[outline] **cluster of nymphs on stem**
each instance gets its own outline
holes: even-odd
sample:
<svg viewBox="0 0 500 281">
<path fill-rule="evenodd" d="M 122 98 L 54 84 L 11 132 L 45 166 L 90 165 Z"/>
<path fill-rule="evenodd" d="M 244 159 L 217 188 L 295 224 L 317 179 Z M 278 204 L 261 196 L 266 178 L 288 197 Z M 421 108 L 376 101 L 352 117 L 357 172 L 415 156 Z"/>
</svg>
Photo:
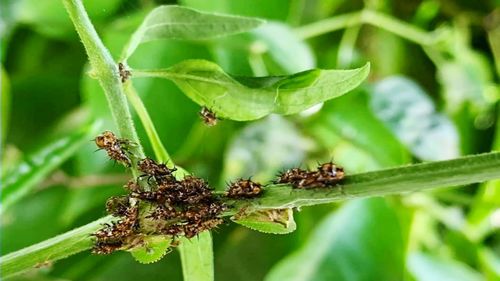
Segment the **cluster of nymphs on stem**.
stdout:
<svg viewBox="0 0 500 281">
<path fill-rule="evenodd" d="M 319 165 L 316 171 L 310 171 L 304 170 L 297 168 L 290 169 L 278 175 L 278 179 L 274 182 L 279 184 L 283 183 L 290 184 L 295 188 L 315 188 L 331 186 L 341 182 L 344 177 L 344 172 L 343 168 L 338 166 L 331 162 L 327 162 Z"/>
<path fill-rule="evenodd" d="M 124 187 L 128 191 L 128 195 L 112 197 L 106 203 L 106 212 L 120 219 L 106 225 L 92 235 L 97 239 L 92 251 L 99 254 L 108 254 L 116 250 L 126 250 L 145 245 L 145 237 L 152 235 L 168 235 L 174 240 L 173 246 L 177 244 L 176 238 L 180 236 L 191 238 L 203 231 L 212 229 L 223 223 L 222 214 L 228 207 L 223 203 L 235 199 L 251 199 L 261 196 L 264 192 L 262 185 L 249 179 L 241 179 L 228 184 L 228 190 L 223 194 L 216 194 L 203 179 L 193 176 L 187 176 L 179 181 L 174 175 L 176 167 L 169 167 L 163 163 L 158 163 L 150 158 L 138 159 L 130 150 L 135 144 L 129 140 L 117 138 L 112 132 L 106 131 L 95 138 L 95 142 L 98 147 L 105 150 L 110 158 L 130 168 L 134 165 L 136 169 L 142 173 L 138 178 L 131 179 Z M 334 186 L 344 178 L 344 170 L 331 162 L 320 164 L 316 171 L 303 170 L 298 168 L 288 170 L 279 175 L 275 183 L 289 184 L 296 188 L 317 188 Z"/>
<path fill-rule="evenodd" d="M 144 238 L 149 235 L 168 235 L 174 239 L 179 236 L 191 238 L 203 231 L 212 229 L 223 222 L 221 215 L 227 208 L 220 198 L 225 196 L 232 198 L 253 198 L 259 196 L 262 190 L 261 185 L 250 180 L 241 179 L 231 184 L 227 192 L 223 195 L 216 195 L 203 179 L 193 176 L 187 176 L 179 181 L 174 175 L 175 167 L 169 168 L 166 164 L 158 163 L 150 158 L 136 159 L 129 149 L 134 144 L 128 140 L 117 138 L 111 131 L 106 131 L 95 138 L 96 145 L 100 148 L 105 150 L 110 158 L 130 168 L 131 163 L 137 163 L 137 168 L 142 174 L 137 178 L 131 179 L 124 187 L 128 191 L 128 195 L 112 197 L 106 203 L 106 211 L 120 219 L 105 226 L 93 234 L 97 240 L 93 248 L 93 253 L 108 254 L 116 250 L 125 250 L 144 245 Z"/>
</svg>

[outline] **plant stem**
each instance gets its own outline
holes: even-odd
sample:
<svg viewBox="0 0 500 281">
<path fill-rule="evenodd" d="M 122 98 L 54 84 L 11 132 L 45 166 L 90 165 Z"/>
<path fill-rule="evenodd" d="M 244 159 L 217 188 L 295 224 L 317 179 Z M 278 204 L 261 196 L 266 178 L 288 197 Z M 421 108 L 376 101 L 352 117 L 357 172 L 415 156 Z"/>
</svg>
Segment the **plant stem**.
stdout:
<svg viewBox="0 0 500 281">
<path fill-rule="evenodd" d="M 421 191 L 431 189 L 472 184 L 500 178 L 500 152 L 490 153 L 468 156 L 451 160 L 418 164 L 347 176 L 338 188 L 300 189 L 293 189 L 285 185 L 266 186 L 264 196 L 247 202 L 241 201 L 236 201 L 229 214 L 233 214 L 236 210 L 243 209 L 250 211 L 266 209 L 277 209 L 307 206 L 333 202 L 341 200 L 364 197 L 383 196 Z"/>
<path fill-rule="evenodd" d="M 347 176 L 342 184 L 336 187 L 312 189 L 295 189 L 286 185 L 270 185 L 266 186 L 263 196 L 252 200 L 227 200 L 230 210 L 223 215 L 229 216 L 241 211 L 248 212 L 265 209 L 279 209 L 315 205 L 356 198 L 402 194 L 439 188 L 471 184 L 500 178 L 500 151 L 485 154 L 475 155 L 451 160 L 418 164 Z M 89 242 L 84 243 L 80 241 L 89 241 L 89 236 L 105 218 L 101 220 L 27 248 L 4 256 L 0 260 L 0 270 L 3 274 L 7 272 L 9 276 L 31 268 L 38 263 L 57 260 L 78 252 L 88 249 L 93 245 Z"/>
<path fill-rule="evenodd" d="M 209 281 L 214 280 L 214 271 L 213 258 L 212 239 L 210 233 L 200 234 L 196 239 L 189 239 L 183 238 L 178 248 L 180 253 L 184 280 L 187 281 L 193 280 L 200 281 Z M 160 139 L 153 123 L 142 101 L 135 90 L 131 81 L 128 81 L 124 87 L 128 98 L 138 115 L 143 125 L 154 150 L 157 160 L 161 162 L 166 162 L 170 168 L 175 167 L 174 163 Z M 178 179 L 183 178 L 187 172 L 178 166 L 175 175 Z"/>
<path fill-rule="evenodd" d="M 436 44 L 439 40 L 435 33 L 422 30 L 395 18 L 384 14 L 369 10 L 361 10 L 363 11 L 338 16 L 312 23 L 295 29 L 297 34 L 302 38 L 305 39 L 331 32 L 337 30 L 360 25 L 363 24 L 369 24 L 388 31 L 408 40 L 423 46 L 430 46 Z"/>
<path fill-rule="evenodd" d="M 27 270 L 47 266 L 51 263 L 91 248 L 94 242 L 90 234 L 101 228 L 103 223 L 111 222 L 112 218 L 110 215 L 83 226 L 52 238 L 1 257 L 0 260 L 0 269 L 2 277 L 5 278 L 21 273 Z"/>
<path fill-rule="evenodd" d="M 123 90 L 121 81 L 117 65 L 99 37 L 86 12 L 81 0 L 63 0 L 64 5 L 81 39 L 87 53 L 92 69 L 92 74 L 96 76 L 105 93 L 113 117 L 122 138 L 127 138 L 138 145 L 132 148 L 134 153 L 140 158 L 144 158 L 144 153 L 138 138 Z M 135 177 L 138 174 L 135 163 L 132 163 L 132 171 Z"/>
<path fill-rule="evenodd" d="M 153 150 L 158 161 L 167 163 L 169 168 L 173 168 L 174 164 L 169 154 L 166 149 L 162 143 L 160 138 L 148 113 L 142 101 L 136 91 L 131 81 L 127 81 L 124 87 L 124 90 L 128 99 L 129 100 L 140 119 L 142 124 L 144 127 L 149 140 L 151 143 Z"/>
</svg>

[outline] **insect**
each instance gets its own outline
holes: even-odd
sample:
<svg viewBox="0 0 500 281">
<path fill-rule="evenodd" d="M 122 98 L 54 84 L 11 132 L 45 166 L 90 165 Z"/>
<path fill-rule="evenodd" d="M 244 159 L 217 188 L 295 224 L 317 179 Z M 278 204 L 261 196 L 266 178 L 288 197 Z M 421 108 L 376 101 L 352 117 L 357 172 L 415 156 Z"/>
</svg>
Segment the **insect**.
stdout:
<svg viewBox="0 0 500 281">
<path fill-rule="evenodd" d="M 218 119 L 214 112 L 207 108 L 208 107 L 203 106 L 200 111 L 199 114 L 203 122 L 209 127 L 214 126 L 217 124 Z"/>
<path fill-rule="evenodd" d="M 124 83 L 128 80 L 131 75 L 131 72 L 127 69 L 126 68 L 124 64 L 120 62 L 119 64 L 118 62 L 118 67 L 119 73 L 121 80 L 122 83 Z"/>
<path fill-rule="evenodd" d="M 131 161 L 128 155 L 127 146 L 132 145 L 132 142 L 124 139 L 118 139 L 114 133 L 110 131 L 104 131 L 101 135 L 97 136 L 94 141 L 95 141 L 96 145 L 99 149 L 104 149 L 107 153 L 110 158 L 125 165 L 126 167 L 130 167 Z"/>
<path fill-rule="evenodd" d="M 274 182 L 277 183 L 285 183 L 296 184 L 300 181 L 307 177 L 307 171 L 303 170 L 299 168 L 295 168 L 285 171 L 278 175 L 278 179 Z"/>
<path fill-rule="evenodd" d="M 138 169 L 145 174 L 139 177 L 148 177 L 148 183 L 151 178 L 155 179 L 158 185 L 165 183 L 176 182 L 175 178 L 172 173 L 178 169 L 175 168 L 170 169 L 165 164 L 161 163 L 159 164 L 153 160 L 149 158 L 144 158 L 138 162 Z"/>
<path fill-rule="evenodd" d="M 226 193 L 226 196 L 232 198 L 251 198 L 256 197 L 260 195 L 262 191 L 262 185 L 258 183 L 254 182 L 249 179 L 248 180 L 240 179 L 239 180 L 229 185 L 229 187 Z"/>
<path fill-rule="evenodd" d="M 108 213 L 113 215 L 116 216 L 123 216 L 127 214 L 128 209 L 130 206 L 129 200 L 128 196 L 113 196 L 106 201 L 106 209 Z"/>
<path fill-rule="evenodd" d="M 291 184 L 294 188 L 310 188 L 325 187 L 330 186 L 339 182 L 343 179 L 345 174 L 343 168 L 336 165 L 332 162 L 328 162 L 319 165 L 316 171 L 308 171 L 297 168 L 290 169 L 280 174 L 275 182 L 276 183 L 287 183 Z"/>
</svg>

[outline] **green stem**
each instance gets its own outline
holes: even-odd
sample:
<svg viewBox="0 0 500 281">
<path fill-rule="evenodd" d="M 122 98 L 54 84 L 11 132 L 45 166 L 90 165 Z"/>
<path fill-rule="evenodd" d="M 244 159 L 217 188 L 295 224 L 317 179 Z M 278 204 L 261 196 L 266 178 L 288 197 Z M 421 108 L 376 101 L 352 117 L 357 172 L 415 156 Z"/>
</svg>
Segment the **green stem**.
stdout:
<svg viewBox="0 0 500 281">
<path fill-rule="evenodd" d="M 315 205 L 356 198 L 402 194 L 439 188 L 472 184 L 500 178 L 500 151 L 484 154 L 476 155 L 445 161 L 434 162 L 398 167 L 390 169 L 347 176 L 341 186 L 328 188 L 305 190 L 307 189 L 295 189 L 286 185 L 270 185 L 266 186 L 263 196 L 252 200 L 228 200 L 231 209 L 223 215 L 228 216 L 243 210 L 247 212 L 265 209 L 277 209 Z M 88 249 L 93 245 L 89 242 L 74 242 L 89 239 L 88 237 L 102 221 L 97 221 L 86 226 L 16 252 L 3 256 L 0 260 L 0 270 L 5 277 L 27 270 L 38 264 L 63 258 L 70 254 L 75 253 Z"/>
<path fill-rule="evenodd" d="M 428 32 L 390 16 L 370 10 L 361 10 L 363 11 L 338 16 L 323 20 L 300 27 L 296 28 L 296 32 L 300 37 L 305 39 L 320 35 L 334 31 L 364 24 L 368 24 L 388 31 L 408 40 L 423 46 L 431 46 L 436 44 L 440 38 L 434 32 Z"/>
<path fill-rule="evenodd" d="M 117 65 L 99 37 L 86 12 L 81 0 L 63 0 L 64 5 L 81 39 L 87 53 L 92 68 L 92 72 L 97 78 L 105 93 L 113 117 L 121 136 L 138 144 L 133 149 L 138 158 L 144 158 L 144 153 L 139 141 L 122 87 L 121 79 L 119 74 Z M 131 168 L 135 177 L 138 173 L 136 169 Z M 134 162 L 132 167 L 135 167 Z"/>
<path fill-rule="evenodd" d="M 1 257 L 0 260 L 0 271 L 3 278 L 6 278 L 21 273 L 30 269 L 38 268 L 56 261 L 78 253 L 88 249 L 92 247 L 94 242 L 90 234 L 102 227 L 102 224 L 110 222 L 112 218 L 110 215 L 83 226 L 52 238 Z"/>
<path fill-rule="evenodd" d="M 178 248 L 180 253 L 184 279 L 186 281 L 194 280 L 199 281 L 209 281 L 213 280 L 214 273 L 212 239 L 209 232 L 200 235 L 194 239 L 189 239 L 183 238 Z M 158 161 L 165 162 L 172 167 L 175 165 L 160 139 L 153 123 L 142 101 L 135 90 L 130 80 L 124 87 L 128 98 L 138 115 L 144 127 L 152 146 Z M 186 174 L 186 171 L 179 167 L 175 175 L 176 177 L 181 178 Z"/>
<path fill-rule="evenodd" d="M 143 103 L 132 84 L 130 80 L 125 84 L 124 89 L 127 97 L 140 119 L 144 127 L 149 140 L 151 143 L 153 150 L 158 161 L 167 163 L 169 168 L 173 168 L 174 164 L 169 154 L 166 149 L 162 143 L 160 138 L 148 113 Z"/>
</svg>

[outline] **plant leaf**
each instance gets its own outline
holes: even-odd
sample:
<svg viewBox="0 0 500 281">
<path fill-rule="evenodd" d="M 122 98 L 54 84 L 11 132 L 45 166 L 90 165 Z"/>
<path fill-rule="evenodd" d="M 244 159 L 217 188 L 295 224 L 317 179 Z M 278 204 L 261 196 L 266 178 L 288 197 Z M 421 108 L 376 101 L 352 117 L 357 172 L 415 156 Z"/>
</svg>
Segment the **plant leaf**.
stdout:
<svg viewBox="0 0 500 281">
<path fill-rule="evenodd" d="M 404 246 L 401 227 L 395 212 L 384 199 L 378 198 L 350 201 L 339 210 L 333 213 L 325 219 L 313 233 L 303 248 L 283 260 L 275 266 L 265 280 L 269 281 L 280 280 L 298 281 L 303 280 L 334 280 L 338 281 L 347 280 L 403 280 Z M 380 227 L 380 222 L 384 222 L 384 227 Z"/>
<path fill-rule="evenodd" d="M 51 172 L 79 150 L 78 149 L 89 142 L 96 134 L 100 126 L 100 122 L 96 122 L 86 126 L 77 132 L 69 136 L 57 140 L 45 146 L 30 156 L 16 167 L 11 173 L 2 178 L 2 192 L 1 196 L 2 210 L 13 204 L 31 191 L 33 187 L 47 176 Z"/>
<path fill-rule="evenodd" d="M 292 232 L 296 230 L 296 224 L 293 217 L 293 210 L 290 208 L 286 209 L 274 209 L 255 212 L 248 215 L 242 218 L 235 219 L 233 216 L 232 221 L 249 228 L 253 230 L 259 231 L 264 233 L 277 234 L 287 234 Z"/>
<path fill-rule="evenodd" d="M 300 112 L 314 105 L 342 95 L 357 87 L 367 76 L 369 72 L 369 63 L 360 68 L 348 70 L 325 70 L 315 69 L 302 72 L 289 76 L 251 77 L 233 77 L 226 73 L 217 65 L 211 62 L 203 60 L 187 60 L 165 70 L 135 71 L 138 76 L 160 77 L 172 80 L 188 97 L 201 106 L 206 106 L 211 109 L 220 117 L 238 121 L 245 121 L 259 119 L 271 113 L 286 115 Z"/>
<path fill-rule="evenodd" d="M 181 242 L 179 249 L 182 263 L 183 279 L 185 281 L 214 281 L 214 257 L 213 252 L 212 237 L 210 231 L 205 231 L 190 239 L 184 237 L 180 238 Z"/>
<path fill-rule="evenodd" d="M 160 235 L 156 236 L 149 236 L 144 239 L 144 246 L 130 250 L 131 253 L 135 260 L 143 264 L 147 264 L 157 262 L 169 252 L 169 248 L 171 244 L 171 239 L 166 237 L 167 236 Z"/>
<path fill-rule="evenodd" d="M 453 158 L 459 156 L 459 139 L 457 130 L 451 121 L 443 114 L 437 112 L 432 101 L 420 87 L 414 82 L 404 77 L 394 76 L 385 79 L 377 83 L 371 96 L 371 108 L 374 113 L 397 137 L 400 141 L 404 144 L 419 158 L 425 160 L 443 160 Z"/>
<path fill-rule="evenodd" d="M 450 281 L 454 280 L 473 281 L 479 281 L 484 280 L 480 273 L 474 270 L 465 264 L 454 260 L 448 260 L 428 254 L 420 253 L 410 253 L 407 263 L 408 263 L 408 270 L 417 281 L 423 280 L 428 281 Z"/>
<path fill-rule="evenodd" d="M 127 45 L 125 46 L 122 58 L 124 60 L 128 59 L 139 45 L 144 42 L 161 39 L 204 40 L 244 32 L 252 29 L 261 25 L 265 21 L 255 18 L 207 13 L 184 7 L 169 5 L 154 8 L 146 17 L 143 22 L 131 37 Z"/>
</svg>

